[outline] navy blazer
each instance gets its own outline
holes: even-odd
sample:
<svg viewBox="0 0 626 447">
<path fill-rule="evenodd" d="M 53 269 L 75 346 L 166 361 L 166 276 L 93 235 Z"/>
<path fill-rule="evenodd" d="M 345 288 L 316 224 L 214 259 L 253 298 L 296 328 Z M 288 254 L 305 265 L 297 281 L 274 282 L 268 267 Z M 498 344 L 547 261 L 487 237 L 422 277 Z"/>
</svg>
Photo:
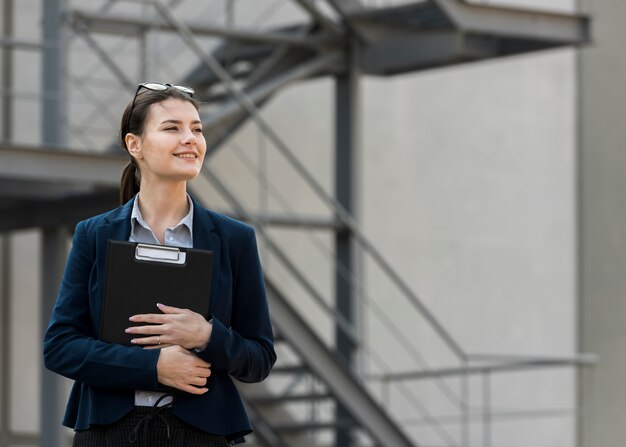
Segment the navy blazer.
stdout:
<svg viewBox="0 0 626 447">
<path fill-rule="evenodd" d="M 147 350 L 140 347 L 105 343 L 99 339 L 108 240 L 128 240 L 131 232 L 130 217 L 133 204 L 132 200 L 119 208 L 81 222 L 76 227 L 57 301 L 44 340 L 44 361 L 48 369 L 74 380 L 63 424 L 78 430 L 117 421 L 133 409 L 135 390 L 160 391 L 163 387 L 158 383 L 156 366 L 160 350 Z M 208 382 L 209 391 L 201 396 L 181 392 L 177 392 L 172 411 L 178 418 L 206 432 L 237 440 L 252 430 L 240 397 L 231 376 L 243 382 L 259 382 L 266 378 L 276 360 L 264 282 L 253 227 L 205 209 L 194 200 L 193 247 L 214 251 L 211 292 L 207 291 L 213 323 L 212 335 L 206 348 L 197 355 L 211 364 L 212 374 Z"/>
</svg>

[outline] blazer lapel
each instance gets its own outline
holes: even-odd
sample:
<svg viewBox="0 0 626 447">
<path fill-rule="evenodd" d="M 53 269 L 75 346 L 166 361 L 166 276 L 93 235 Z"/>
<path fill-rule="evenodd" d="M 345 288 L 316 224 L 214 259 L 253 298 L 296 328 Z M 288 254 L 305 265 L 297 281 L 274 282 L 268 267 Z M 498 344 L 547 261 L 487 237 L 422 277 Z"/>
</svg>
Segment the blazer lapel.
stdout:
<svg viewBox="0 0 626 447">
<path fill-rule="evenodd" d="M 221 239 L 216 232 L 209 212 L 194 200 L 193 235 L 193 244 L 194 248 L 208 250 L 213 252 L 212 262 L 211 289 L 209 312 L 212 313 L 218 304 L 218 295 L 220 275 L 221 245 Z"/>
</svg>

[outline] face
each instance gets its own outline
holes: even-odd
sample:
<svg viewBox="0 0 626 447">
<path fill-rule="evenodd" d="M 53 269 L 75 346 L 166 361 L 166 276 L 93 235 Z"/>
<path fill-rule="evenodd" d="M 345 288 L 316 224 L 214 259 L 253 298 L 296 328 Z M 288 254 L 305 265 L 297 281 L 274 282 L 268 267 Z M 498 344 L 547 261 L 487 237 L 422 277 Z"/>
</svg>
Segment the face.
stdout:
<svg viewBox="0 0 626 447">
<path fill-rule="evenodd" d="M 143 136 L 137 136 L 130 134 L 126 135 L 127 147 L 131 156 L 135 157 L 140 167 L 142 181 L 155 181 L 178 182 L 193 179 L 199 174 L 204 158 L 206 150 L 206 142 L 202 133 L 202 125 L 197 111 L 191 102 L 171 98 L 162 102 L 151 105 L 149 111 Z"/>
</svg>

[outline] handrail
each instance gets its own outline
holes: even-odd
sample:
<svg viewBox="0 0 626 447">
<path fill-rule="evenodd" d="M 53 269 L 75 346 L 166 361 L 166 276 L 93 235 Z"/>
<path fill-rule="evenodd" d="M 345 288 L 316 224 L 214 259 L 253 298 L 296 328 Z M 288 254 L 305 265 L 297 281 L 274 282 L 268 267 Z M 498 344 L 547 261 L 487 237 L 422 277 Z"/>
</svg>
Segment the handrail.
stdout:
<svg viewBox="0 0 626 447">
<path fill-rule="evenodd" d="M 488 373 L 499 373 L 531 369 L 542 369 L 573 366 L 584 367 L 596 367 L 599 361 L 597 356 L 593 354 L 581 354 L 570 357 L 556 357 L 552 358 L 548 357 L 527 357 L 495 364 L 479 365 L 473 365 L 461 367 L 454 367 L 417 371 L 409 371 L 397 373 L 381 374 L 367 374 L 367 380 L 380 381 L 415 380 L 426 379 L 434 377 L 451 376 L 472 375 Z"/>
</svg>

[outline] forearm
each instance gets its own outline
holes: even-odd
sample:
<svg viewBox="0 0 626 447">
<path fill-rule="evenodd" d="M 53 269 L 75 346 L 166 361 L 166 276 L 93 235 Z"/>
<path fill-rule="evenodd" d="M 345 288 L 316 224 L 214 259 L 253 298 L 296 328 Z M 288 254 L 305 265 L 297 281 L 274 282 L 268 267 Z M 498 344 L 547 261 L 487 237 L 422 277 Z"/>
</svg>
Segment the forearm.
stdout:
<svg viewBox="0 0 626 447">
<path fill-rule="evenodd" d="M 215 371 L 224 371 L 239 380 L 245 382 L 259 382 L 265 379 L 276 361 L 276 356 L 271 338 L 264 337 L 254 338 L 247 338 L 232 329 L 227 327 L 214 317 L 211 335 L 206 348 L 197 353 L 202 359 L 212 364 Z"/>
<path fill-rule="evenodd" d="M 46 335 L 44 342 L 44 356 L 45 366 L 49 369 L 68 378 L 90 385 L 105 388 L 155 390 L 159 389 L 156 367 L 159 355 L 158 351 L 146 350 L 139 348 L 106 343 L 90 337 L 51 326 Z"/>
</svg>

